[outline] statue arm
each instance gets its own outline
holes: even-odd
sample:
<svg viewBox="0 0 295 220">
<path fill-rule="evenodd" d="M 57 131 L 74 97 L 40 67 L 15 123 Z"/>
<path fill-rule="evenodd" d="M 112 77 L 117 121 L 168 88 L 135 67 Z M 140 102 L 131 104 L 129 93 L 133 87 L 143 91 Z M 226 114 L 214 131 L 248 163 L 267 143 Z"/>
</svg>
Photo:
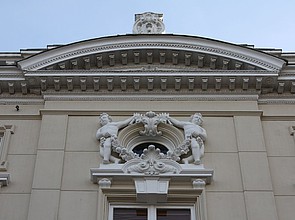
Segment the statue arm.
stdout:
<svg viewBox="0 0 295 220">
<path fill-rule="evenodd" d="M 186 122 L 179 121 L 173 118 L 169 117 L 168 116 L 168 121 L 169 121 L 174 125 L 178 127 L 183 128 Z"/>
<path fill-rule="evenodd" d="M 119 129 L 125 127 L 129 124 L 134 120 L 135 116 L 133 116 L 123 121 L 116 122 L 116 124 Z"/>
</svg>

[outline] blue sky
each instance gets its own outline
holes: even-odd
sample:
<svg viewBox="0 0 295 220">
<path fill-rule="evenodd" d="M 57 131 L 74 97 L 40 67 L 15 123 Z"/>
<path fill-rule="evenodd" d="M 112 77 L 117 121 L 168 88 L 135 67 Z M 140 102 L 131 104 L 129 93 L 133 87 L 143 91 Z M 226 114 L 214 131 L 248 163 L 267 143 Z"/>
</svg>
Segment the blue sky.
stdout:
<svg viewBox="0 0 295 220">
<path fill-rule="evenodd" d="M 17 52 L 21 49 L 42 48 L 54 44 L 65 44 L 97 37 L 132 33 L 132 28 L 134 21 L 134 14 L 149 11 L 163 13 L 167 33 L 193 35 L 215 39 L 238 44 L 250 44 L 260 48 L 274 48 L 281 49 L 285 52 L 295 52 L 295 0 L 250 0 L 244 1 L 232 0 L 128 0 L 8 0 L 2 0 L 0 7 L 0 51 Z"/>
</svg>

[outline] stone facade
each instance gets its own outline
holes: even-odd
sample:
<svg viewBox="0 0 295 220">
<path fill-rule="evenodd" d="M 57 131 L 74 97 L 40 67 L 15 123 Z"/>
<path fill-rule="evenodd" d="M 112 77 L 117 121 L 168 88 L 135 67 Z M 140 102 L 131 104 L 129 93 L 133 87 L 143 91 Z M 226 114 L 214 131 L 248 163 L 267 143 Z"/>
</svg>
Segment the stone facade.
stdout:
<svg viewBox="0 0 295 220">
<path fill-rule="evenodd" d="M 193 207 L 195 220 L 293 220 L 295 213 L 295 137 L 295 54 L 274 50 L 257 49 L 199 37 L 153 33 L 143 34 L 137 33 L 132 35 L 104 37 L 40 50 L 22 50 L 18 53 L 0 53 L 0 219 L 11 220 L 62 220 L 75 219 L 108 220 L 111 205 L 159 205 L 168 207 L 188 205 Z M 104 112 L 112 116 L 113 123 L 123 121 L 138 113 L 142 119 L 148 118 L 147 128 L 151 135 L 140 136 L 138 130 L 144 133 L 144 122 L 120 128 L 117 134 L 119 142 L 126 147 L 144 143 L 160 144 L 169 149 L 172 145 L 177 147 L 184 139 L 184 129 L 169 123 L 157 124 L 157 114 L 165 114 L 180 122 L 188 122 L 192 114 L 201 113 L 204 121 L 202 127 L 207 133 L 204 143 L 204 154 L 200 163 L 170 162 L 153 154 L 153 148 L 148 148 L 153 157 L 172 167 L 170 171 L 139 172 L 133 167 L 141 162 L 111 161 L 105 164 L 99 151 L 100 142 L 95 135 L 100 128 L 99 117 Z M 148 123 L 156 124 L 157 131 L 152 127 Z M 155 135 L 160 131 L 162 136 Z"/>
</svg>

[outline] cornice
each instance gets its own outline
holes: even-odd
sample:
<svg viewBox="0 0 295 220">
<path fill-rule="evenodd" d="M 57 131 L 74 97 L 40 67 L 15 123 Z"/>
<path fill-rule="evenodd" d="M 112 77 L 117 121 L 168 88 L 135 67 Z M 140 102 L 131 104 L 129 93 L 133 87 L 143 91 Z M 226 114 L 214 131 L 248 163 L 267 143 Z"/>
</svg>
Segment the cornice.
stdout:
<svg viewBox="0 0 295 220">
<path fill-rule="evenodd" d="M 37 114 L 23 114 L 19 115 L 13 114 L 9 114 L 5 115 L 0 115 L 0 120 L 13 120 L 11 119 L 16 120 L 42 120 L 41 115 Z"/>
<path fill-rule="evenodd" d="M 286 98 L 268 99 L 260 99 L 258 100 L 258 104 L 262 105 L 267 104 L 282 105 L 280 104 L 289 105 L 293 105 L 295 104 L 295 100 L 294 95 L 293 97 L 288 99 Z"/>
<path fill-rule="evenodd" d="M 97 39 L 77 43 L 61 47 L 41 53 L 19 62 L 19 66 L 24 70 L 36 70 L 41 69 L 52 64 L 79 57 L 91 55 L 99 53 L 115 51 L 121 51 L 149 49 L 182 50 L 225 57 L 230 59 L 234 59 L 239 61 L 248 63 L 266 70 L 280 71 L 286 62 L 279 58 L 257 51 L 247 48 L 227 43 L 203 38 L 172 35 L 127 35 L 125 36 L 121 36 Z"/>
<path fill-rule="evenodd" d="M 145 94 L 125 94 L 119 93 L 110 95 L 106 95 L 100 94 L 101 95 L 90 94 L 86 95 L 76 94 L 59 94 L 59 95 L 52 93 L 53 94 L 48 93 L 44 94 L 44 101 L 257 101 L 259 95 L 255 94 L 248 95 L 238 94 L 234 94 L 230 95 L 226 94 L 199 95 L 195 94 L 194 95 L 184 94 L 175 93 L 171 95 L 160 95 L 156 93 L 152 94 L 153 93 Z"/>
<path fill-rule="evenodd" d="M 84 94 L 89 95 L 89 94 L 98 96 L 106 94 L 112 95 L 119 92 L 125 95 L 144 94 L 187 94 L 239 94 L 278 94 L 282 97 L 286 94 L 295 94 L 295 80 L 294 76 L 279 76 L 279 72 L 264 70 L 184 70 L 179 69 L 171 70 L 160 69 L 146 70 L 122 70 L 62 70 L 64 71 L 48 70 L 24 71 L 24 78 L 16 74 L 7 74 L 0 78 L 0 93 L 2 98 L 8 97 L 11 98 L 18 94 L 22 94 L 22 98 L 27 98 L 34 95 L 39 96 L 42 94 L 53 94 L 58 96 L 62 94 L 79 95 Z"/>
<path fill-rule="evenodd" d="M 295 121 L 295 116 L 288 116 L 280 115 L 274 116 L 270 115 L 266 115 L 260 118 L 262 119 L 260 120 L 265 121 L 285 121 L 289 122 L 291 121 Z"/>
<path fill-rule="evenodd" d="M 278 76 L 278 72 L 269 70 L 205 70 L 195 69 L 191 70 L 185 69 L 160 69 L 156 67 L 153 69 L 145 69 L 139 70 L 125 69 L 124 67 L 117 70 L 110 70 L 106 69 L 96 70 L 45 70 L 29 71 L 25 71 L 25 77 L 61 77 L 66 76 L 64 77 L 77 76 L 93 76 L 91 77 L 107 76 L 111 77 L 112 76 L 197 76 L 217 76 L 222 77 L 231 76 L 235 77 L 236 76 L 247 76 L 251 77 L 260 76 Z"/>
<path fill-rule="evenodd" d="M 26 80 L 25 77 L 24 78 L 22 74 L 1 74 L 0 76 L 0 80 L 3 81 L 24 81 Z"/>
<path fill-rule="evenodd" d="M 0 96 L 1 97 L 0 101 L 0 105 L 44 105 L 45 101 L 44 100 L 40 98 L 41 99 L 32 99 L 25 97 L 21 97 L 13 98 L 10 96 L 5 96 L 7 97 Z"/>
<path fill-rule="evenodd" d="M 208 110 L 204 111 L 196 109 L 197 110 L 192 111 L 188 110 L 174 111 L 169 111 L 170 114 L 174 116 L 181 117 L 186 117 L 190 116 L 196 112 L 196 111 L 201 113 L 204 117 L 222 117 L 243 116 L 260 116 L 264 113 L 263 112 L 262 110 L 216 110 L 218 111 L 212 110 L 213 111 Z M 102 113 L 100 111 L 92 109 L 84 110 L 86 109 L 74 109 L 76 110 L 70 109 L 40 109 L 40 115 L 65 115 L 76 116 L 81 115 L 96 116 Z M 111 109 L 107 110 L 103 110 L 111 115 L 131 116 L 136 110 L 118 110 Z"/>
</svg>

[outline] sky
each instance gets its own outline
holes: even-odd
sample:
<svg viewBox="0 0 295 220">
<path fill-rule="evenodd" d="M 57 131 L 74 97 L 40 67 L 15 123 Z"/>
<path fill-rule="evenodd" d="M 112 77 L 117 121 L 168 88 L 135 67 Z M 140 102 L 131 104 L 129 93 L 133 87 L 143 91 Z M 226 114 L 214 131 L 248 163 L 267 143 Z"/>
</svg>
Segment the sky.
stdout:
<svg viewBox="0 0 295 220">
<path fill-rule="evenodd" d="M 295 0 L 70 0 L 2 0 L 0 6 L 0 52 L 18 52 L 22 49 L 31 49 L 46 48 L 47 45 L 66 44 L 93 38 L 114 35 L 131 34 L 134 22 L 134 16 L 137 13 L 149 12 L 163 13 L 167 34 L 181 34 L 199 36 L 232 43 L 253 45 L 258 48 L 272 48 L 281 49 L 285 52 L 295 52 Z"/>
</svg>

